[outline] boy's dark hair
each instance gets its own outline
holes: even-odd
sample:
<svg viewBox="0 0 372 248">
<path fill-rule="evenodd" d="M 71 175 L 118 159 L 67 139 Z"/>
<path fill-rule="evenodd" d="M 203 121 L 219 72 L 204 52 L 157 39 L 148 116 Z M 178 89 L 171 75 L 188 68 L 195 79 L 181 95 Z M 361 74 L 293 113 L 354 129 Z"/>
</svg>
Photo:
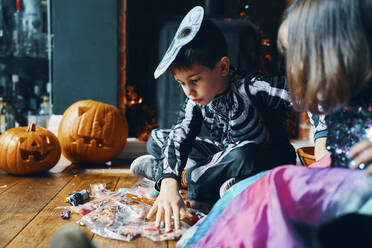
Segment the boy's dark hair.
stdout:
<svg viewBox="0 0 372 248">
<path fill-rule="evenodd" d="M 204 19 L 198 32 L 192 41 L 187 44 L 181 48 L 175 59 L 169 67 L 168 71 L 173 74 L 174 70 L 181 69 L 186 69 L 190 68 L 196 62 L 211 69 L 214 69 L 216 64 L 222 57 L 227 56 L 227 46 L 225 38 L 223 34 L 219 28 L 210 20 Z M 187 32 L 188 28 L 184 30 Z M 179 34 L 182 35 L 183 33 Z"/>
<path fill-rule="evenodd" d="M 354 97 L 364 94 L 366 88 L 371 84 L 372 70 L 372 30 L 371 26 L 372 20 L 372 0 L 295 0 L 285 14 L 282 25 L 287 25 L 288 35 L 279 35 L 279 48 L 283 44 L 287 44 L 287 49 L 283 51 L 286 58 L 286 69 L 291 97 L 295 108 L 301 111 L 308 110 L 314 113 L 327 111 L 339 106 Z M 281 27 L 279 32 L 286 29 Z"/>
</svg>

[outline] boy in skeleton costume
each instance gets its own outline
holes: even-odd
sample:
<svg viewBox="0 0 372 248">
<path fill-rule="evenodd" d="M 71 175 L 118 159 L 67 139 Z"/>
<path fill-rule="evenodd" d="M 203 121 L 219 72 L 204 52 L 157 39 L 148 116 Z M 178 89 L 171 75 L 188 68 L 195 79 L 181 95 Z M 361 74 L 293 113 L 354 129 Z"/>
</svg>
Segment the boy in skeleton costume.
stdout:
<svg viewBox="0 0 372 248">
<path fill-rule="evenodd" d="M 291 105 L 285 78 L 240 73 L 230 66 L 225 39 L 221 31 L 211 22 L 203 19 L 203 8 L 195 7 L 186 16 L 179 27 L 171 44 L 154 74 L 155 79 L 168 70 L 180 84 L 187 97 L 176 124 L 169 130 L 159 129 L 153 130 L 147 144 L 148 152 L 152 155 L 145 155 L 136 159 L 131 166 L 131 170 L 136 176 L 149 178 L 156 182 L 156 189 L 161 191 L 149 214 L 149 218 L 156 213 L 156 225 L 164 220 L 166 228 L 170 231 L 172 215 L 175 228 L 179 228 L 179 217 L 186 214 L 185 205 L 179 193 L 183 169 L 186 171 L 186 182 L 188 189 L 188 195 L 191 205 L 203 202 L 213 203 L 218 199 L 221 186 L 240 180 L 260 171 L 284 164 L 295 164 L 295 152 L 288 140 L 285 130 L 286 113 Z M 203 123 L 210 132 L 210 138 L 197 137 Z"/>
</svg>

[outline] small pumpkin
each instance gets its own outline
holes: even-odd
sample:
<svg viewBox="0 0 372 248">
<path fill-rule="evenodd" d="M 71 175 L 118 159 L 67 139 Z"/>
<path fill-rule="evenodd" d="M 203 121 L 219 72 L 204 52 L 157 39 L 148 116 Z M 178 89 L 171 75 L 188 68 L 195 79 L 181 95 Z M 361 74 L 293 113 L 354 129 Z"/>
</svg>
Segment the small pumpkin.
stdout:
<svg viewBox="0 0 372 248">
<path fill-rule="evenodd" d="M 128 126 L 127 121 L 123 113 L 115 106 L 92 100 L 81 100 L 71 105 L 64 113 L 58 127 L 58 137 L 61 144 L 63 155 L 69 160 L 74 163 L 99 163 L 108 161 L 118 156 L 125 146 L 128 135 Z"/>
<path fill-rule="evenodd" d="M 61 155 L 61 148 L 57 137 L 49 130 L 31 123 L 29 126 L 17 127 L 9 129 L 0 135 L 0 169 L 1 169 L 11 174 L 26 175 L 48 170 L 56 165 Z"/>
</svg>

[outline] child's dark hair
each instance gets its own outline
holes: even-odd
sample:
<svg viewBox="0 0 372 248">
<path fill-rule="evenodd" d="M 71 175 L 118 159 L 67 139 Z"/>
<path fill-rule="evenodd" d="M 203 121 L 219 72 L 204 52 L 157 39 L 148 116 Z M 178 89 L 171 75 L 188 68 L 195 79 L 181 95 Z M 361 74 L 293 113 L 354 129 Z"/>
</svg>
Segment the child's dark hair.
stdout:
<svg viewBox="0 0 372 248">
<path fill-rule="evenodd" d="M 295 108 L 301 111 L 308 110 L 317 113 L 330 110 L 348 101 L 353 97 L 363 95 L 366 87 L 370 87 L 372 74 L 372 0 L 295 0 L 285 13 L 279 33 L 279 47 L 284 47 L 283 52 L 286 58 L 286 68 L 289 87 L 293 104 Z"/>
<path fill-rule="evenodd" d="M 191 68 L 192 65 L 196 62 L 211 69 L 214 69 L 216 64 L 222 57 L 227 56 L 227 46 L 225 38 L 223 34 L 219 28 L 210 20 L 204 19 L 198 32 L 192 41 L 187 44 L 181 48 L 178 54 L 175 59 L 169 67 L 168 70 L 172 74 L 174 70 Z M 184 30 L 187 32 L 187 29 Z"/>
</svg>

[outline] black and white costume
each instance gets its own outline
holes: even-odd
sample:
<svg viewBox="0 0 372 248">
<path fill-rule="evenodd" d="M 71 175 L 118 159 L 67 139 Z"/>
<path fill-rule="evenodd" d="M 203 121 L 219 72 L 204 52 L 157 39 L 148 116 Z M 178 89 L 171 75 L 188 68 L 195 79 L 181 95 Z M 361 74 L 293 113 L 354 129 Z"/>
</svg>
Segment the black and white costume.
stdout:
<svg viewBox="0 0 372 248">
<path fill-rule="evenodd" d="M 288 140 L 285 129 L 286 114 L 290 106 L 290 99 L 287 89 L 285 77 L 270 77 L 258 75 L 245 75 L 231 68 L 230 73 L 230 83 L 228 89 L 223 93 L 218 95 L 209 103 L 205 106 L 199 105 L 189 99 L 186 100 L 177 122 L 171 130 L 157 129 L 152 131 L 147 146 L 148 152 L 156 157 L 159 161 L 156 175 L 156 188 L 160 189 L 160 183 L 163 178 L 170 177 L 176 178 L 180 184 L 182 170 L 186 169 L 186 180 L 188 187 L 188 198 L 201 201 L 213 201 L 217 199 L 219 188 L 224 181 L 232 177 L 242 179 L 260 171 L 284 164 L 295 164 L 295 152 Z M 203 123 L 210 132 L 210 138 L 198 137 Z"/>
</svg>

